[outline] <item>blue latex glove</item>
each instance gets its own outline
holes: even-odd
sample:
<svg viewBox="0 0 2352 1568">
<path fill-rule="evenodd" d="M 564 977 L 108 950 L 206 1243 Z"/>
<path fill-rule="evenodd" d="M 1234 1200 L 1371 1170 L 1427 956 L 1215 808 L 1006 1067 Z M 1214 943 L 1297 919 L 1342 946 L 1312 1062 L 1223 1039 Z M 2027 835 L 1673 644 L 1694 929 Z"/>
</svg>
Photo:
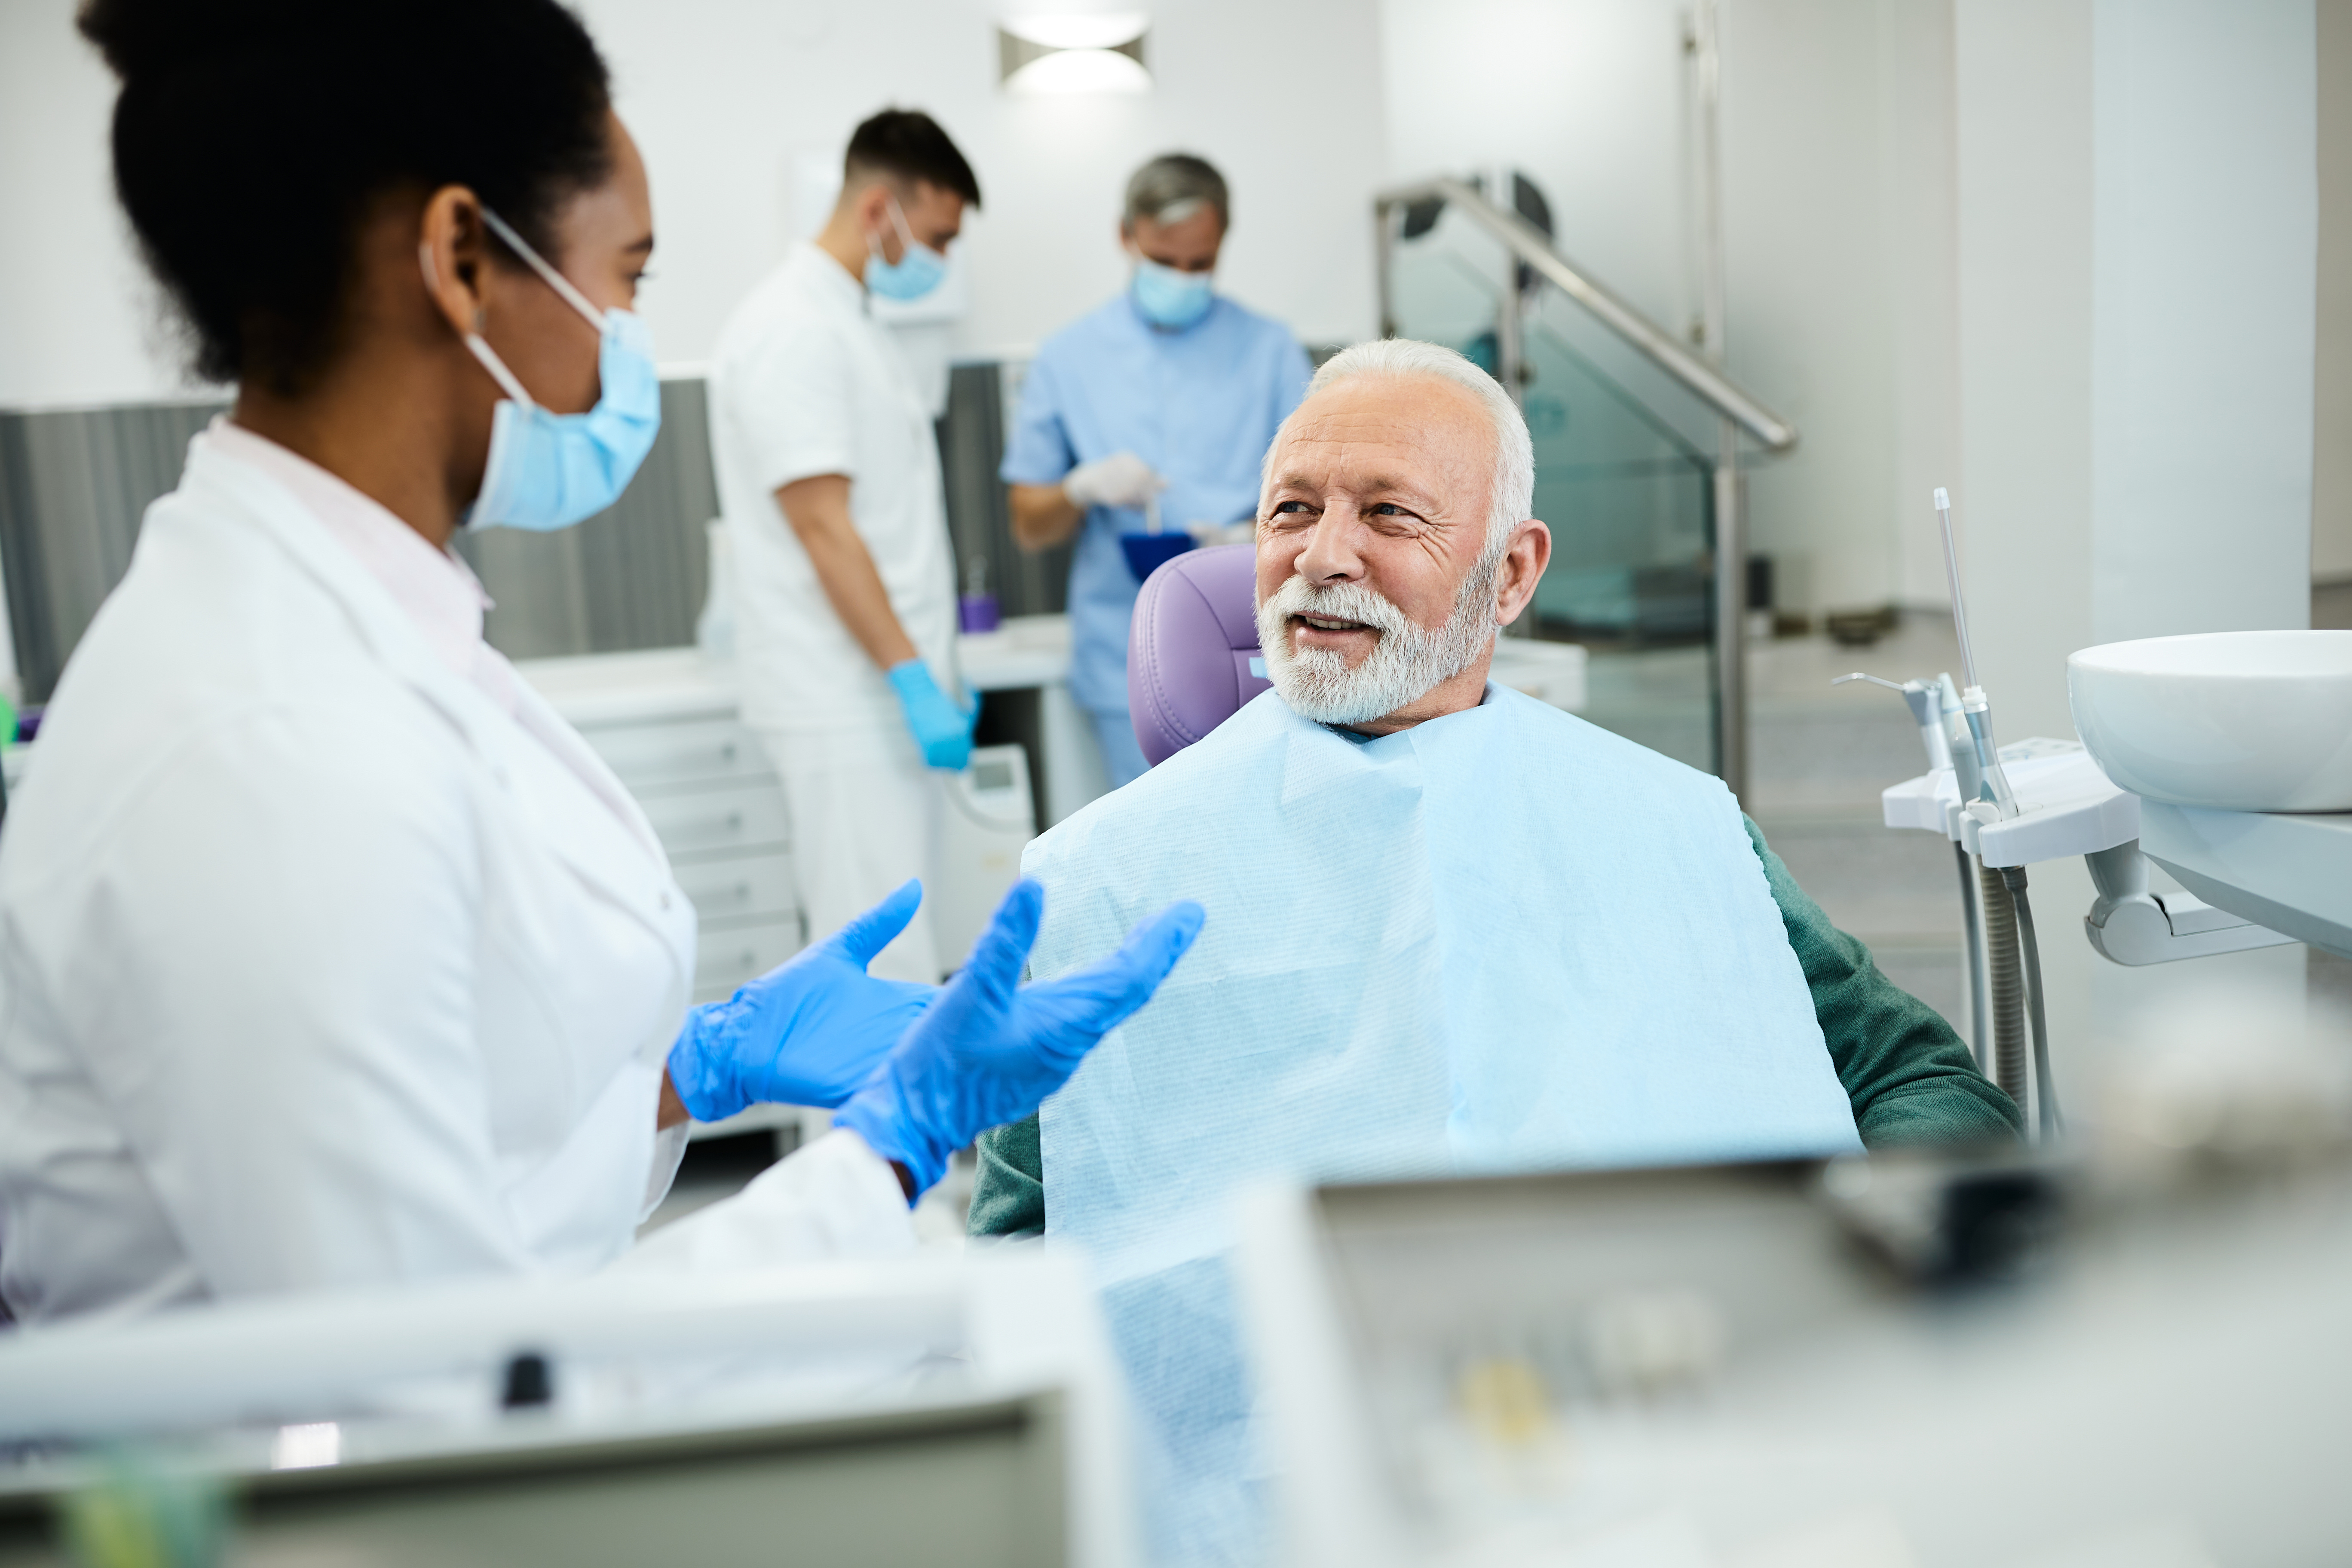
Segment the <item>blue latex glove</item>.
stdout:
<svg viewBox="0 0 2352 1568">
<path fill-rule="evenodd" d="M 1117 953 L 1095 966 L 1058 979 L 1015 989 L 1017 980 L 1036 935 L 1045 897 L 1041 885 L 1024 878 L 1009 892 L 967 963 L 869 1081 L 835 1114 L 835 1122 L 856 1131 L 876 1152 L 907 1168 L 918 1194 L 941 1179 L 950 1155 L 986 1130 L 1025 1118 L 1066 1080 L 1102 1037 L 1141 1007 L 1192 944 L 1205 917 L 1200 905 L 1181 900 L 1135 931 Z"/>
<path fill-rule="evenodd" d="M 971 734 L 978 710 L 976 704 L 968 711 L 958 707 L 940 689 L 923 660 L 912 658 L 887 669 L 887 678 L 900 700 L 905 720 L 929 767 L 959 772 L 968 764 L 971 750 Z"/>
<path fill-rule="evenodd" d="M 913 879 L 827 940 L 738 990 L 730 1001 L 693 1008 L 668 1057 L 668 1074 L 681 1102 L 696 1120 L 713 1122 L 759 1102 L 837 1107 L 871 1076 L 940 988 L 868 976 L 866 965 L 906 927 L 921 900 L 921 885 Z"/>
</svg>

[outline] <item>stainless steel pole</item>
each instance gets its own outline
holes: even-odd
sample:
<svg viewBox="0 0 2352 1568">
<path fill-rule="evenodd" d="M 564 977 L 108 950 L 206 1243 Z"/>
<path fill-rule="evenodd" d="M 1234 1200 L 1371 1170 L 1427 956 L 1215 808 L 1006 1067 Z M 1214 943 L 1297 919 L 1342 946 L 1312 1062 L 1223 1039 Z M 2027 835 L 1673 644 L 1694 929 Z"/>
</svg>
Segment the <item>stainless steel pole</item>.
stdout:
<svg viewBox="0 0 2352 1568">
<path fill-rule="evenodd" d="M 1721 422 L 1713 486 L 1715 521 L 1715 612 L 1717 773 L 1736 798 L 1745 801 L 1748 780 L 1748 710 L 1746 653 L 1747 587 L 1747 534 L 1738 465 L 1738 427 L 1727 419 Z"/>
<path fill-rule="evenodd" d="M 1517 259 L 1507 252 L 1505 263 L 1505 279 L 1496 307 L 1496 376 L 1515 404 L 1523 404 L 1525 387 L 1522 302 L 1517 284 L 1518 265 Z"/>
<path fill-rule="evenodd" d="M 1717 770 L 1735 796 L 1744 798 L 1748 788 L 1747 617 L 1747 535 L 1738 472 L 1738 426 L 1727 417 L 1719 421 L 1717 449 L 1713 475 Z M 1719 117 L 1719 37 L 1715 0 L 1697 0 L 1694 15 L 1695 60 L 1698 81 L 1700 205 L 1703 231 L 1703 351 L 1718 368 L 1725 361 L 1727 289 L 1722 219 Z"/>
</svg>

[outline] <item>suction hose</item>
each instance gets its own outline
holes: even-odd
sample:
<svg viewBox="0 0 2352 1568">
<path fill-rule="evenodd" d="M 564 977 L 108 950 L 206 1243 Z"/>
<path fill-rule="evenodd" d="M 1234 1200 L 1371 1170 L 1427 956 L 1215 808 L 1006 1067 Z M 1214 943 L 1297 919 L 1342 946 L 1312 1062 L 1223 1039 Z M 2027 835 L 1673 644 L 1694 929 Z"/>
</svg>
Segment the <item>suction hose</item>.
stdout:
<svg viewBox="0 0 2352 1568">
<path fill-rule="evenodd" d="M 2040 1137 L 2044 1142 L 2055 1137 L 2062 1129 L 2052 1080 L 2045 1008 L 2036 936 L 2027 892 L 2027 873 L 2022 867 L 2004 869 L 2001 874 L 2007 891 L 2011 895 L 2023 953 L 2025 991 L 2032 1028 L 2034 1088 Z"/>
<path fill-rule="evenodd" d="M 2027 1047 L 2017 924 L 2017 907 L 2002 873 L 1980 865 L 1977 868 L 1983 921 L 1993 1039 L 1993 1075 L 2000 1087 L 2021 1107 L 2027 1102 Z"/>
<path fill-rule="evenodd" d="M 1986 982 L 1982 920 L 1977 890 L 1978 879 L 1970 858 L 1966 848 L 1956 843 L 1953 847 L 1958 872 L 1965 931 L 1969 1005 L 1972 1054 L 1979 1072 L 1989 1072 L 1991 1066 L 1989 1043 L 1989 1009 Z"/>
</svg>

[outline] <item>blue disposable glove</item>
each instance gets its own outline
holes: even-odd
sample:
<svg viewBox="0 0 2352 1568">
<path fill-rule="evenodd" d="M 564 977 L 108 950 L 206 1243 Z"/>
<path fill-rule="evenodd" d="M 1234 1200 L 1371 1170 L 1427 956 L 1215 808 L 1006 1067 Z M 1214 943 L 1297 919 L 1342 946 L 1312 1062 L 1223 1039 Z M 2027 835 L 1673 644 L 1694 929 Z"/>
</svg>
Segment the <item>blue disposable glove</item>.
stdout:
<svg viewBox="0 0 2352 1568">
<path fill-rule="evenodd" d="M 835 1114 L 835 1122 L 856 1131 L 877 1152 L 907 1168 L 918 1194 L 941 1179 L 950 1156 L 986 1130 L 1025 1118 L 1063 1084 L 1102 1037 L 1142 1006 L 1196 938 L 1205 914 L 1197 903 L 1180 901 L 1135 931 L 1118 952 L 1096 966 L 1051 981 L 1015 989 L 1017 979 L 1036 935 L 1045 897 L 1040 884 L 1024 878 L 1009 892 L 967 963 L 869 1081 Z"/>
<path fill-rule="evenodd" d="M 697 1121 L 715 1121 L 760 1102 L 837 1107 L 870 1077 L 940 988 L 868 976 L 866 965 L 906 927 L 921 900 L 921 885 L 912 879 L 840 931 L 740 989 L 730 1001 L 691 1009 L 668 1058 L 668 1074 L 680 1101 Z"/>
<path fill-rule="evenodd" d="M 977 704 L 968 711 L 961 709 L 941 691 L 923 660 L 911 658 L 887 669 L 887 678 L 901 702 L 904 717 L 929 767 L 958 772 L 969 763 Z"/>
</svg>

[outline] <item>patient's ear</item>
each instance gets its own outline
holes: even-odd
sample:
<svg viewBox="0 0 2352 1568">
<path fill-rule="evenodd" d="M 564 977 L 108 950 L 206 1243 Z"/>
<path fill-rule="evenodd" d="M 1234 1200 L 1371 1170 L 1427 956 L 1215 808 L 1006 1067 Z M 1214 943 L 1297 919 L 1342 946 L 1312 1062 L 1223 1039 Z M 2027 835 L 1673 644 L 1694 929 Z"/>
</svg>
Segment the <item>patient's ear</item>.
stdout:
<svg viewBox="0 0 2352 1568">
<path fill-rule="evenodd" d="M 1497 574 L 1496 617 L 1497 626 L 1512 625 L 1531 601 L 1550 558 L 1551 540 L 1548 526 L 1540 521 L 1531 520 L 1518 523 L 1514 538 L 1507 548 Z"/>
</svg>

